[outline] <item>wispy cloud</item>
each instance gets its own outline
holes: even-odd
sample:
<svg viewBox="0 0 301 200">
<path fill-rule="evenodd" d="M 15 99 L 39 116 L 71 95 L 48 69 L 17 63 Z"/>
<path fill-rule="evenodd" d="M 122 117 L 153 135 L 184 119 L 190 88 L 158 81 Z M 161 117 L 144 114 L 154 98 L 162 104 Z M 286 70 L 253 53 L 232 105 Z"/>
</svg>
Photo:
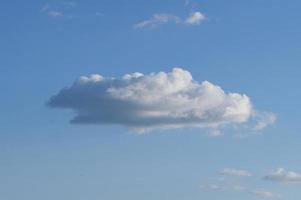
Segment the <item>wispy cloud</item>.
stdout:
<svg viewBox="0 0 301 200">
<path fill-rule="evenodd" d="M 241 192 L 246 190 L 247 189 L 243 186 L 238 184 L 232 184 L 225 183 L 221 184 L 214 184 L 202 185 L 200 186 L 201 190 L 206 191 L 221 191 L 219 192 L 226 191 L 234 191 Z"/>
<path fill-rule="evenodd" d="M 64 14 L 62 12 L 51 10 L 52 11 L 48 11 L 48 15 L 52 17 L 62 17 Z"/>
<path fill-rule="evenodd" d="M 53 8 L 53 7 L 48 4 L 45 4 L 41 9 L 40 11 L 47 14 L 48 16 L 56 18 L 58 17 L 62 17 L 64 15 L 63 12 L 59 11 L 58 10 Z"/>
<path fill-rule="evenodd" d="M 288 171 L 283 168 L 278 168 L 278 169 L 271 173 L 265 176 L 264 179 L 270 181 L 280 182 L 284 183 L 297 182 L 301 182 L 301 174 L 293 171 Z"/>
<path fill-rule="evenodd" d="M 220 175 L 229 176 L 244 177 L 248 177 L 252 176 L 250 172 L 243 170 L 241 170 L 235 169 L 226 168 L 220 171 Z"/>
<path fill-rule="evenodd" d="M 259 197 L 271 199 L 276 198 L 280 198 L 280 195 L 273 192 L 262 189 L 255 189 L 257 190 L 253 190 L 249 192 L 254 195 Z"/>
<path fill-rule="evenodd" d="M 70 8 L 78 6 L 77 5 L 77 3 L 76 2 L 68 1 L 67 2 L 63 2 L 61 3 L 67 7 L 71 7 Z"/>
<path fill-rule="evenodd" d="M 142 28 L 149 27 L 154 28 L 160 25 L 171 22 L 178 23 L 182 22 L 180 21 L 182 20 L 178 17 L 174 15 L 168 14 L 154 14 L 153 17 L 147 20 L 145 20 L 134 25 L 134 28 Z"/>
<path fill-rule="evenodd" d="M 190 0 L 184 0 L 184 5 L 187 6 L 190 4 Z"/>
<path fill-rule="evenodd" d="M 253 129 L 253 130 L 258 131 L 259 131 L 265 128 L 270 125 L 275 123 L 277 119 L 277 117 L 274 113 L 268 112 L 264 112 L 258 113 L 260 112 L 254 112 L 253 114 L 258 120 L 255 125 Z"/>
<path fill-rule="evenodd" d="M 266 198 L 271 199 L 278 198 L 282 197 L 278 194 L 264 189 L 251 189 L 240 184 L 222 183 L 218 183 L 220 184 L 213 184 L 201 185 L 200 188 L 202 191 L 207 192 L 228 192 L 243 193 L 253 195 L 262 198 Z"/>
<path fill-rule="evenodd" d="M 236 178 L 236 180 L 231 179 L 225 176 L 244 177 L 248 177 L 253 176 L 248 171 L 242 170 L 233 169 L 225 168 L 218 173 L 221 175 L 223 175 L 223 177 L 213 178 L 214 182 L 213 183 L 212 180 L 210 184 L 204 184 L 200 186 L 200 189 L 205 192 L 232 192 L 243 193 L 259 197 L 260 198 L 266 198 L 268 199 L 279 198 L 282 196 L 278 194 L 260 187 L 260 188 L 249 186 L 248 185 L 244 186 L 241 183 L 242 179 L 240 179 L 238 183 Z M 249 182 L 245 182 L 246 180 L 247 179 L 243 179 L 245 184 Z M 275 173 L 273 173 L 274 177 Z M 277 175 L 279 174 L 278 172 Z"/>
<path fill-rule="evenodd" d="M 99 17 L 105 15 L 101 12 L 95 12 L 95 16 Z"/>
<path fill-rule="evenodd" d="M 69 1 L 66 2 L 62 1 L 62 2 L 55 4 L 51 3 L 53 4 L 48 3 L 43 6 L 42 7 L 40 10 L 41 12 L 46 14 L 51 17 L 56 18 L 62 17 L 73 18 L 74 15 L 73 14 L 65 13 L 72 8 L 73 8 L 77 5 L 75 2 Z"/>
<path fill-rule="evenodd" d="M 187 17 L 183 19 L 181 17 L 171 14 L 162 13 L 160 14 L 154 14 L 151 18 L 138 23 L 134 25 L 134 28 L 154 28 L 164 24 L 171 23 L 173 23 L 181 25 L 198 25 L 206 19 L 206 16 L 202 13 L 198 11 L 192 13 Z"/>
</svg>

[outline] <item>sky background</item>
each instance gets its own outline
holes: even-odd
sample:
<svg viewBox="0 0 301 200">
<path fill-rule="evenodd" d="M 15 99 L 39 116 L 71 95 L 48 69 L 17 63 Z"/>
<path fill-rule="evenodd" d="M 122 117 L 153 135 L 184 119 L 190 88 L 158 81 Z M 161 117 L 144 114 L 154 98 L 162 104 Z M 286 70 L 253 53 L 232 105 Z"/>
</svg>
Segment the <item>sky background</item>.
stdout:
<svg viewBox="0 0 301 200">
<path fill-rule="evenodd" d="M 301 196 L 300 184 L 263 180 L 265 176 L 279 168 L 284 168 L 289 171 L 301 172 L 300 138 L 301 102 L 300 80 L 301 18 L 300 14 L 301 2 L 297 0 L 229 0 L 225 1 L 209 0 L 190 1 L 160 0 L 147 1 L 105 0 L 66 1 L 60 0 L 39 1 L 31 0 L 26 1 L 6 0 L 0 1 L 0 91 L 0 178 L 0 198 L 7 200 L 54 200 L 100 200 L 139 200 L 195 200 L 200 199 L 221 200 L 261 199 L 265 197 L 253 191 L 268 191 L 285 200 L 294 200 Z M 234 136 L 230 130 L 224 130 L 224 136 L 216 138 L 209 137 L 207 130 L 190 128 L 167 130 L 156 130 L 146 134 L 138 135 L 125 127 L 117 125 L 75 125 L 68 122 L 75 114 L 71 111 L 48 108 L 45 102 L 62 88 L 69 86 L 80 76 L 95 73 L 108 77 L 120 77 L 124 74 L 137 71 L 145 74 L 162 71 L 169 72 L 174 67 L 180 67 L 189 71 L 197 82 L 207 80 L 222 87 L 225 91 L 236 92 L 248 95 L 257 109 L 273 112 L 277 115 L 277 122 L 257 135 L 240 138 Z M 200 25 L 191 26 L 170 22 L 151 28 L 134 28 L 135 24 L 151 18 L 155 13 L 167 13 L 184 18 L 194 11 L 201 11 L 207 17 Z M 252 173 L 252 177 L 224 176 L 219 172 L 226 168 L 245 170 Z M 236 191 L 226 186 L 238 184 L 250 189 L 246 191 Z M 222 185 L 220 189 L 209 188 L 213 185 Z"/>
</svg>

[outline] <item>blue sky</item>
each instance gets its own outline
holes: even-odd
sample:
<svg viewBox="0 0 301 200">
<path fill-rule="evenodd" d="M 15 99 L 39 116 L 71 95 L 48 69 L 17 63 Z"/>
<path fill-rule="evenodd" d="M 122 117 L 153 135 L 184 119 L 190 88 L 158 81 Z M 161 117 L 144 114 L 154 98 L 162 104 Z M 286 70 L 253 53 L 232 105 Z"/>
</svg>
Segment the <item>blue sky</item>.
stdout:
<svg viewBox="0 0 301 200">
<path fill-rule="evenodd" d="M 30 199 L 87 200 L 105 199 L 186 200 L 207 199 L 218 200 L 279 199 L 292 200 L 301 196 L 300 119 L 300 56 L 301 42 L 300 14 L 301 2 L 296 0 L 287 1 L 279 0 L 240 0 L 219 1 L 215 0 L 185 1 L 160 0 L 148 1 L 114 1 L 104 0 L 68 1 L 60 0 L 38 1 L 10 1 L 0 2 L 0 44 L 1 99 L 0 110 L 0 198 L 8 200 Z M 244 111 L 240 118 L 225 117 L 222 124 L 216 110 L 205 106 L 208 118 L 196 118 L 197 123 L 191 123 L 190 119 L 180 120 L 180 127 L 163 123 L 159 125 L 126 112 L 132 109 L 120 109 L 128 119 L 118 119 L 120 113 L 105 111 L 111 117 L 108 124 L 98 118 L 99 110 L 104 111 L 104 107 L 94 107 L 95 113 L 85 109 L 95 100 L 88 94 L 87 99 L 81 101 L 76 82 L 81 77 L 91 78 L 88 74 L 99 74 L 107 81 L 111 77 L 117 77 L 105 89 L 116 87 L 118 97 L 133 86 L 133 82 L 123 82 L 122 75 L 135 72 L 143 73 L 145 78 L 137 78 L 137 84 L 154 84 L 158 79 L 150 73 L 162 72 L 177 85 L 183 74 L 189 73 L 203 93 L 215 96 L 201 83 L 207 79 L 215 87 L 220 86 L 229 100 L 221 103 L 233 106 L 237 99 L 228 96 L 229 92 L 240 94 L 237 112 L 242 110 L 243 94 L 247 95 L 253 107 Z M 175 109 L 177 116 L 187 111 L 194 113 L 199 107 L 186 108 L 192 104 L 172 107 L 174 102 L 164 93 L 166 88 L 142 91 L 142 93 L 152 92 L 150 103 L 152 109 L 166 105 L 163 110 L 173 115 Z M 253 116 L 254 111 L 277 116 L 277 120 L 267 124 L 262 130 L 254 130 L 253 121 L 260 120 Z M 96 123 L 68 123 L 79 113 L 96 116 Z M 63 97 L 61 103 L 55 101 L 52 108 L 48 104 L 51 97 L 61 98 L 58 92 L 63 88 L 72 91 Z M 130 96 L 136 112 L 141 113 L 139 105 L 146 102 L 142 94 L 138 100 Z M 110 108 L 122 108 L 129 100 L 108 101 Z M 190 80 L 186 90 L 208 103 L 217 98 L 209 99 L 190 89 Z M 90 79 L 90 83 L 81 87 L 97 94 L 93 89 L 97 81 Z M 143 135 L 136 128 L 146 122 L 150 123 Z M 178 80 L 172 72 L 175 67 L 182 70 Z M 167 97 L 166 101 L 157 103 L 151 99 L 156 96 L 160 99 Z M 212 131 L 218 131 L 220 137 L 212 137 Z M 71 103 L 77 100 L 81 103 L 79 108 Z M 68 110 L 60 109 L 63 105 L 73 108 Z M 212 129 L 212 121 L 218 124 Z M 189 21 L 192 16 L 199 16 Z"/>
</svg>

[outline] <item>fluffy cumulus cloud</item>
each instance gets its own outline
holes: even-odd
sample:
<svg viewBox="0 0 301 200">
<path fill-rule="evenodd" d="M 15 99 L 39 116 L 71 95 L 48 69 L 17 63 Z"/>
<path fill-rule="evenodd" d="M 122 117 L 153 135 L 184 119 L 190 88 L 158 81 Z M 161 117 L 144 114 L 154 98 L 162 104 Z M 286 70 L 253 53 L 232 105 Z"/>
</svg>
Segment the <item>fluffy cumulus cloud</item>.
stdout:
<svg viewBox="0 0 301 200">
<path fill-rule="evenodd" d="M 89 124 L 120 124 L 140 131 L 151 130 L 155 128 L 172 128 L 191 127 L 210 128 L 216 130 L 225 125 L 230 124 L 235 125 L 245 123 L 252 117 L 253 108 L 249 97 L 244 94 L 234 93 L 227 93 L 222 88 L 207 81 L 200 83 L 194 80 L 189 72 L 180 68 L 174 68 L 171 72 L 167 73 L 163 72 L 147 74 L 137 73 L 126 74 L 120 78 L 106 78 L 97 74 L 93 74 L 89 76 L 82 76 L 69 87 L 64 88 L 57 94 L 50 98 L 48 105 L 53 108 L 60 108 L 71 109 L 75 111 L 76 115 L 71 121 L 72 123 Z"/>
<path fill-rule="evenodd" d="M 280 182 L 286 183 L 293 182 L 301 182 L 301 174 L 296 172 L 290 171 L 288 171 L 282 168 L 278 168 L 276 171 L 271 173 L 264 177 L 265 180 Z"/>
<path fill-rule="evenodd" d="M 198 11 L 191 13 L 187 18 L 183 19 L 182 18 L 175 15 L 162 13 L 160 14 L 154 14 L 151 18 L 138 23 L 134 25 L 134 28 L 146 28 L 151 27 L 149 28 L 154 28 L 160 25 L 168 23 L 172 23 L 186 25 L 198 25 L 202 23 L 206 18 L 204 14 Z"/>
<path fill-rule="evenodd" d="M 251 173 L 247 171 L 243 170 L 239 170 L 235 169 L 226 168 L 220 171 L 220 173 L 221 175 L 228 176 L 245 177 L 250 177 L 251 175 Z"/>
</svg>

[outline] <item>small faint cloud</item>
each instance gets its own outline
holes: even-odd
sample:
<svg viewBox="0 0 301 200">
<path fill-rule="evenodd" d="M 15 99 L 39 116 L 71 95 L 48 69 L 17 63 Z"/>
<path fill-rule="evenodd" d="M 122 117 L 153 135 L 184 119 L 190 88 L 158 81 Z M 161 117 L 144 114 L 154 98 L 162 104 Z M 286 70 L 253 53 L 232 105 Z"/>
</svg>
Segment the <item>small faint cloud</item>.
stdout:
<svg viewBox="0 0 301 200">
<path fill-rule="evenodd" d="M 78 6 L 77 5 L 77 3 L 76 2 L 68 1 L 66 2 L 62 2 L 63 5 L 70 8 Z"/>
<path fill-rule="evenodd" d="M 99 17 L 104 15 L 103 13 L 95 10 L 94 12 L 90 12 L 85 14 L 80 14 L 76 12 L 79 4 L 77 2 L 73 1 L 60 1 L 58 2 L 49 2 L 45 4 L 41 7 L 40 12 L 52 18 L 72 19 L 74 19 L 82 17 Z"/>
<path fill-rule="evenodd" d="M 226 177 L 227 176 L 248 177 L 253 176 L 248 171 L 242 170 L 232 169 L 226 168 L 221 171 L 220 171 L 219 175 L 225 175 L 216 179 L 217 178 L 212 179 L 211 183 L 200 185 L 200 189 L 205 192 L 211 192 L 218 193 L 216 192 L 224 193 L 231 192 L 248 194 L 251 195 L 259 197 L 257 198 L 273 199 L 282 198 L 282 196 L 281 195 L 263 188 L 255 188 L 247 186 L 246 187 L 241 184 L 242 183 L 237 182 L 233 182 Z M 274 172 L 264 178 L 275 181 L 285 182 L 292 181 L 298 181 L 301 179 L 299 174 L 295 172 L 289 172 L 285 170 L 280 168 Z"/>
<path fill-rule="evenodd" d="M 74 16 L 76 15 L 67 13 L 67 11 L 76 6 L 77 6 L 77 3 L 70 1 L 64 1 L 66 2 L 62 2 L 55 4 L 50 4 L 48 3 L 43 6 L 42 7 L 40 10 L 43 14 L 44 13 L 53 18 L 64 17 L 68 18 L 69 19 L 74 18 Z"/>
<path fill-rule="evenodd" d="M 225 183 L 223 184 L 213 184 L 201 185 L 200 188 L 202 191 L 207 192 L 229 192 L 242 193 L 249 194 L 262 198 L 272 199 L 274 198 L 278 198 L 282 197 L 280 195 L 270 191 L 263 189 L 251 189 L 243 186 L 239 184 L 233 184 Z"/>
<path fill-rule="evenodd" d="M 192 13 L 187 17 L 184 19 L 183 19 L 178 16 L 171 14 L 162 13 L 160 14 L 154 14 L 151 18 L 138 23 L 134 25 L 134 28 L 154 28 L 164 24 L 171 23 L 173 23 L 183 25 L 198 25 L 202 23 L 206 18 L 204 14 L 198 11 Z"/>
<path fill-rule="evenodd" d="M 221 130 L 217 129 L 214 129 L 210 131 L 209 136 L 212 137 L 219 137 L 223 136 L 223 132 L 222 134 Z"/>
<path fill-rule="evenodd" d="M 53 7 L 48 4 L 46 4 L 39 10 L 44 13 L 45 13 L 49 16 L 55 18 L 64 16 L 63 12 L 53 8 Z"/>
<path fill-rule="evenodd" d="M 50 8 L 49 4 L 45 4 L 40 10 L 41 12 L 45 12 L 50 9 Z"/>
<path fill-rule="evenodd" d="M 206 191 L 218 191 L 222 192 L 223 191 L 232 191 L 241 192 L 245 190 L 246 188 L 244 186 L 237 184 L 231 184 L 226 183 L 222 184 L 213 184 L 201 185 L 200 188 L 201 190 Z"/>
<path fill-rule="evenodd" d="M 184 5 L 187 6 L 190 4 L 190 0 L 184 0 Z"/>
<path fill-rule="evenodd" d="M 258 131 L 259 131 L 265 128 L 270 125 L 275 123 L 277 119 L 277 117 L 274 113 L 268 112 L 254 112 L 254 114 L 253 114 L 258 120 L 255 125 L 253 129 L 253 130 Z"/>
<path fill-rule="evenodd" d="M 241 170 L 235 169 L 226 168 L 220 171 L 220 175 L 227 176 L 245 177 L 249 177 L 252 176 L 250 172 L 243 170 Z"/>
<path fill-rule="evenodd" d="M 200 185 L 200 189 L 204 191 L 219 191 L 224 190 L 224 187 L 220 185 L 214 184 L 209 184 L 207 185 Z"/>
<path fill-rule="evenodd" d="M 48 12 L 48 15 L 52 17 L 62 17 L 64 14 L 61 12 L 52 10 Z"/>
<path fill-rule="evenodd" d="M 95 12 L 95 16 L 99 17 L 105 15 L 101 12 Z"/>
<path fill-rule="evenodd" d="M 272 192 L 270 191 L 269 191 L 262 189 L 256 189 L 258 190 L 254 190 L 250 191 L 250 193 L 256 196 L 264 198 L 270 198 L 268 199 L 275 198 L 280 198 L 280 195 Z"/>
<path fill-rule="evenodd" d="M 278 168 L 278 169 L 271 173 L 265 176 L 264 179 L 270 181 L 280 182 L 284 183 L 297 182 L 301 182 L 301 174 L 293 171 L 288 171 L 283 168 Z"/>
<path fill-rule="evenodd" d="M 186 17 L 185 24 L 190 25 L 198 25 L 206 19 L 206 17 L 203 13 L 199 12 L 195 12 L 191 13 L 187 18 Z"/>
<path fill-rule="evenodd" d="M 154 28 L 160 25 L 171 22 L 178 23 L 180 23 L 181 19 L 178 17 L 174 15 L 168 14 L 164 14 L 165 13 L 161 14 L 155 14 L 149 19 L 138 23 L 134 25 L 134 28 L 143 28 L 147 27 Z"/>
<path fill-rule="evenodd" d="M 193 0 L 184 0 L 184 6 L 192 11 L 194 10 L 194 8 L 198 6 L 198 2 Z"/>
</svg>

